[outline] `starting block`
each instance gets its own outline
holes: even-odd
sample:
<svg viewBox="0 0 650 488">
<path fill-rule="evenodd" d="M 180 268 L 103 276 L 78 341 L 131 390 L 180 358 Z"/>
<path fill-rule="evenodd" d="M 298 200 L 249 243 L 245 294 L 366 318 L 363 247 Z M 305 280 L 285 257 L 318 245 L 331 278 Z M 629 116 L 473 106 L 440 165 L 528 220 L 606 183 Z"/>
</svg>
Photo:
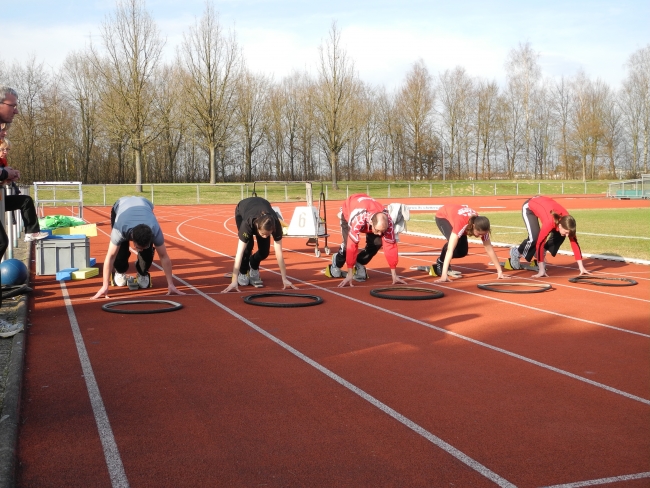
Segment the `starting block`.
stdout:
<svg viewBox="0 0 650 488">
<path fill-rule="evenodd" d="M 411 266 L 410 269 L 425 272 L 431 276 L 438 276 L 435 272 L 433 266 Z M 450 270 L 447 274 L 452 277 L 456 278 L 460 278 L 462 277 L 462 273 L 458 272 L 459 271 Z"/>
<path fill-rule="evenodd" d="M 520 269 L 531 271 L 535 271 L 535 272 L 539 271 L 539 267 L 535 265 L 527 263 L 524 263 L 520 262 Z M 515 270 L 512 266 L 510 262 L 510 258 L 508 258 L 504 263 L 500 263 L 501 266 L 506 270 Z M 533 262 L 536 263 L 536 261 Z"/>
</svg>

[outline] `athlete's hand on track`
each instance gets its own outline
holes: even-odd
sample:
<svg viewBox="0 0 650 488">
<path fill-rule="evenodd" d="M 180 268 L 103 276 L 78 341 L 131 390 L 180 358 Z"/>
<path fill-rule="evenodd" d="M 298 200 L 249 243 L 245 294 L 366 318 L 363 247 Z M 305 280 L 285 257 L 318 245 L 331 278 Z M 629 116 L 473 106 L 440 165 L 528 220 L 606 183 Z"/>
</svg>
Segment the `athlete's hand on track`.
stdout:
<svg viewBox="0 0 650 488">
<path fill-rule="evenodd" d="M 221 292 L 222 293 L 227 293 L 233 289 L 238 292 L 240 291 L 238 287 L 238 283 L 236 282 L 232 282 L 226 289 Z"/>
<path fill-rule="evenodd" d="M 168 292 L 165 294 L 168 295 L 175 295 L 173 294 L 179 295 L 183 295 L 187 294 L 179 290 L 173 285 L 169 285 L 168 288 Z"/>
<path fill-rule="evenodd" d="M 90 299 L 97 299 L 102 297 L 102 295 L 105 295 L 105 298 L 109 298 L 108 293 L 107 295 L 108 290 L 108 286 L 102 286 L 102 288 Z"/>
<path fill-rule="evenodd" d="M 289 281 L 288 280 L 284 280 L 283 283 L 283 290 L 285 290 L 288 288 L 297 289 L 295 290 L 299 289 Z"/>
<path fill-rule="evenodd" d="M 397 277 L 393 280 L 392 284 L 405 284 L 406 286 L 407 282 L 405 280 L 401 279 L 398 277 Z"/>
<path fill-rule="evenodd" d="M 548 277 L 547 273 L 544 271 L 542 272 L 540 272 L 532 276 L 531 277 L 531 278 L 535 278 Z"/>
<path fill-rule="evenodd" d="M 452 280 L 448 275 L 444 275 L 439 278 L 439 279 L 433 281 L 436 282 L 452 282 Z"/>
<path fill-rule="evenodd" d="M 352 271 L 348 271 L 348 274 L 338 286 L 339 287 L 344 287 L 347 285 L 349 285 L 351 287 L 353 287 L 352 280 L 353 275 Z"/>
</svg>

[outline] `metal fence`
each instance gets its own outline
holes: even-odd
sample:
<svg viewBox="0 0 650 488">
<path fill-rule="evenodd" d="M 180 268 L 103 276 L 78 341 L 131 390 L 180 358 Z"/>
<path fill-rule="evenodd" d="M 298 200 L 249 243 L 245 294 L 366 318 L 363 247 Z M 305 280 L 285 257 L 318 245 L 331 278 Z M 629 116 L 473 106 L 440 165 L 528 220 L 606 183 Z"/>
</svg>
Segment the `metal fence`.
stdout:
<svg viewBox="0 0 650 488">
<path fill-rule="evenodd" d="M 43 187 L 38 189 L 39 201 L 50 201 L 43 206 L 66 206 L 65 201 L 75 201 L 81 199 L 84 206 L 112 206 L 116 200 L 123 196 L 134 195 L 142 196 L 159 205 L 192 205 L 237 203 L 242 199 L 256 194 L 272 202 L 292 202 L 307 201 L 308 197 L 305 182 L 292 182 L 262 181 L 254 183 L 212 184 L 142 184 L 142 192 L 136 192 L 135 184 L 113 185 L 83 185 L 81 198 L 77 188 L 55 187 L 49 188 Z M 555 195 L 568 194 L 607 194 L 609 182 L 603 181 L 546 181 L 450 182 L 341 182 L 335 190 L 330 182 L 311 182 L 315 199 L 323 192 L 327 200 L 342 200 L 355 193 L 365 193 L 375 198 L 412 198 L 421 197 L 511 195 L 533 196 L 539 194 Z"/>
<path fill-rule="evenodd" d="M 644 174 L 638 179 L 615 182 L 609 184 L 607 192 L 607 196 L 611 198 L 624 199 L 650 199 L 650 174 Z"/>
</svg>

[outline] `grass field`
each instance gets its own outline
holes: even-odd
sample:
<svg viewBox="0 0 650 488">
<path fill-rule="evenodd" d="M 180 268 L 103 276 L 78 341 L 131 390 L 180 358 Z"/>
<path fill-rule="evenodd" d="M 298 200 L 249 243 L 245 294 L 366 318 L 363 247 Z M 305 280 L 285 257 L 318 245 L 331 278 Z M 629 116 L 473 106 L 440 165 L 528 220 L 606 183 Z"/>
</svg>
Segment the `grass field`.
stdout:
<svg viewBox="0 0 650 488">
<path fill-rule="evenodd" d="M 440 182 L 339 182 L 339 190 L 333 190 L 331 182 L 313 182 L 313 197 L 316 202 L 322 191 L 327 200 L 341 200 L 354 193 L 366 193 L 375 198 L 397 198 L 451 196 L 566 194 L 606 194 L 609 181 L 591 181 L 587 182 L 575 181 L 501 181 L 473 182 L 462 181 Z M 256 182 L 258 183 L 204 184 L 142 184 L 142 192 L 135 192 L 134 184 L 122 185 L 82 185 L 83 201 L 85 205 L 111 205 L 120 197 L 130 195 L 142 196 L 159 205 L 180 205 L 237 203 L 241 199 L 252 195 L 254 189 L 259 196 L 273 202 L 306 201 L 305 182 Z M 39 189 L 38 200 L 64 199 L 69 200 L 79 200 L 79 189 L 66 189 L 59 187 L 41 186 Z M 34 196 L 33 186 L 30 193 Z"/>
<path fill-rule="evenodd" d="M 639 259 L 650 260 L 650 208 L 642 209 L 610 209 L 576 210 L 571 212 L 576 219 L 578 241 L 584 254 L 610 254 Z M 520 212 L 486 212 L 481 213 L 490 219 L 492 231 L 492 241 L 519 244 L 527 235 Z M 435 223 L 435 215 L 427 213 L 413 213 L 407 227 L 409 231 L 426 233 L 436 235 L 441 235 Z M 563 244 L 562 249 L 571 250 L 568 241 Z"/>
</svg>

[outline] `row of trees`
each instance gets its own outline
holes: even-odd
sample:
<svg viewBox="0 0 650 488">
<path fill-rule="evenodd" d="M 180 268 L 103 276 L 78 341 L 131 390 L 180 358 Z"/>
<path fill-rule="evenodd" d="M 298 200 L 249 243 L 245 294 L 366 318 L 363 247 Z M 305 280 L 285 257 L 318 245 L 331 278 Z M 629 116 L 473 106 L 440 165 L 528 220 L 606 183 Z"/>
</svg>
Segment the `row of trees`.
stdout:
<svg viewBox="0 0 650 488">
<path fill-rule="evenodd" d="M 142 0 L 122 0 L 101 26 L 101 46 L 91 45 L 82 51 L 70 53 L 58 71 L 50 74 L 35 57 L 13 66 L 0 76 L 20 94 L 20 112 L 8 134 L 13 145 L 9 164 L 21 169 L 23 181 L 78 180 L 88 183 L 196 182 L 331 179 L 335 187 L 338 179 L 483 179 L 520 177 L 582 179 L 633 177 L 647 171 L 650 128 L 650 44 L 629 56 L 626 76 L 619 91 L 582 73 L 557 80 L 543 79 L 536 54 L 529 44 L 520 45 L 508 54 L 505 87 L 494 81 L 471 77 L 462 67 L 432 75 L 422 60 L 414 63 L 395 93 L 362 82 L 342 45 L 340 29 L 334 23 L 318 52 L 317 73 L 297 72 L 279 81 L 249 71 L 234 32 L 224 30 L 211 4 L 187 31 L 172 63 L 162 61 L 164 41 Z"/>
</svg>

